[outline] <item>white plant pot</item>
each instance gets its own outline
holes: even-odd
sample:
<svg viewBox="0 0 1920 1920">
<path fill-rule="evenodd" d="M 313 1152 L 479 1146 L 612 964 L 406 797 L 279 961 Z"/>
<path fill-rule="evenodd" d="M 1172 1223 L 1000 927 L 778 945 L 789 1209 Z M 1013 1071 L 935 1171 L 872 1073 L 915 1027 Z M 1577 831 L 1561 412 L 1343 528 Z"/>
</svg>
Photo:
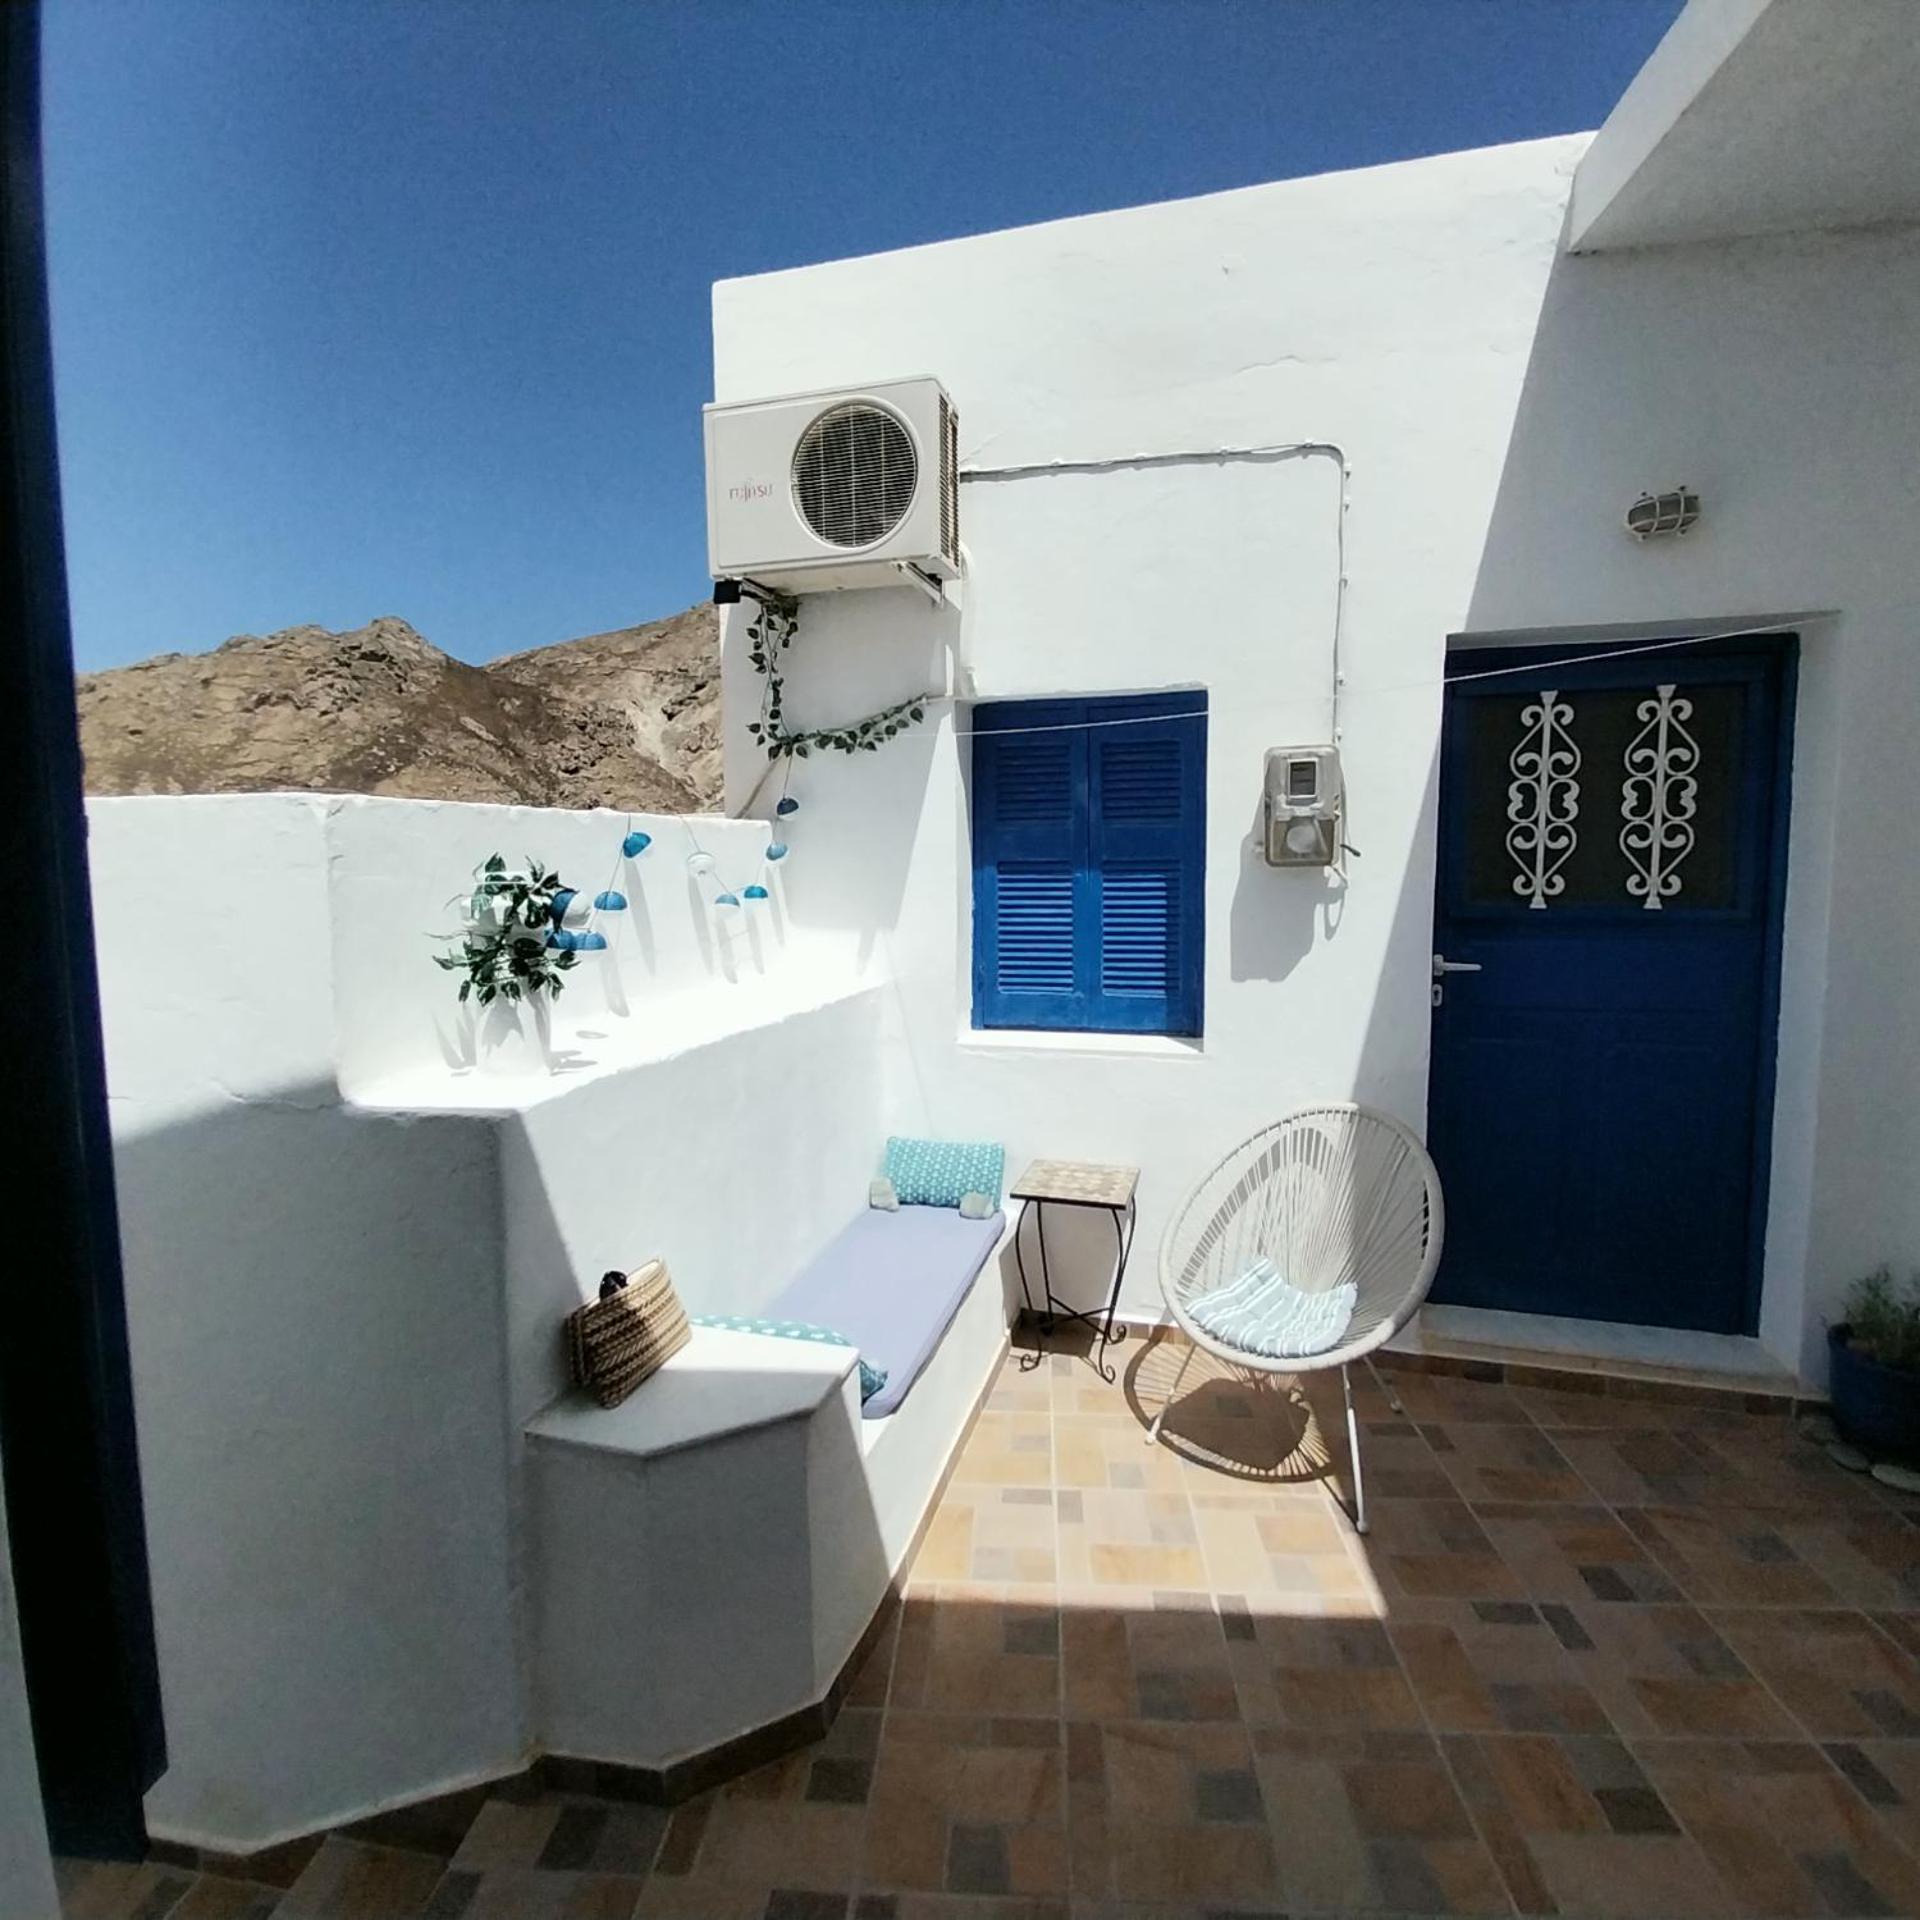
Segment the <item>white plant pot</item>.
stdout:
<svg viewBox="0 0 1920 1920">
<path fill-rule="evenodd" d="M 481 1013 L 478 1030 L 478 1065 L 483 1072 L 506 1075 L 550 1073 L 552 1060 L 552 1008 L 545 994 L 515 1003 L 498 999 Z"/>
</svg>

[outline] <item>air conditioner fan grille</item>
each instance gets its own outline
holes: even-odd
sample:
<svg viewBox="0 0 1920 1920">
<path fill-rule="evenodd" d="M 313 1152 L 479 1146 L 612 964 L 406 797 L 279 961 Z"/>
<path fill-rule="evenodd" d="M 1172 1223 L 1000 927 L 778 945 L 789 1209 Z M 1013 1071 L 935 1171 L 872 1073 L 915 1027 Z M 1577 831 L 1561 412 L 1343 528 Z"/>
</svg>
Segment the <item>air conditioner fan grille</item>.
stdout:
<svg viewBox="0 0 1920 1920">
<path fill-rule="evenodd" d="M 912 439 L 903 423 L 891 411 L 870 402 L 854 401 L 837 405 L 815 418 L 800 438 L 791 464 L 795 504 L 808 527 L 827 544 L 848 549 L 866 548 L 884 538 L 900 524 L 912 505 L 917 479 L 917 459 Z"/>
</svg>

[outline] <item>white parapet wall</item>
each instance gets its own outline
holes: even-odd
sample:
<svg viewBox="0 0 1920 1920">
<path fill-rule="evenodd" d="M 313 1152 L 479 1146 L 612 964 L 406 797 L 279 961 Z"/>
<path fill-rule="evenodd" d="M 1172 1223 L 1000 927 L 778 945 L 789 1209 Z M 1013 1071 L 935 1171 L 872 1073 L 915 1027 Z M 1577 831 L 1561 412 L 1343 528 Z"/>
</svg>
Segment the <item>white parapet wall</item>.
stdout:
<svg viewBox="0 0 1920 1920">
<path fill-rule="evenodd" d="M 274 798 L 98 800 L 90 805 L 90 852 L 126 1289 L 170 1766 L 148 1801 L 152 1829 L 180 1841 L 256 1846 L 428 1783 L 511 1766 L 524 1744 L 516 1688 L 499 1241 L 493 1140 L 486 1128 L 445 1116 L 418 1120 L 353 1111 L 339 1094 L 326 800 Z M 425 961 L 412 928 L 392 936 L 397 974 Z"/>
<path fill-rule="evenodd" d="M 563 1386 L 558 1323 L 606 1269 L 664 1253 L 692 1311 L 752 1312 L 861 1205 L 895 1108 L 884 980 L 858 976 L 843 945 L 798 930 L 779 873 L 766 874 L 766 824 L 292 795 L 95 800 L 88 811 L 109 1082 L 171 1767 L 149 1799 L 153 1831 L 174 1840 L 245 1849 L 523 1764 L 536 1741 L 525 1652 L 520 1425 Z M 430 963 L 477 865 L 494 851 L 547 862 L 584 891 L 616 886 L 630 901 L 568 978 L 543 1063 L 494 1066 L 458 1037 L 457 980 Z M 764 882 L 769 898 L 749 909 L 715 909 L 713 894 Z M 717 860 L 712 879 L 687 870 L 696 844 Z M 630 829 L 653 836 L 637 861 L 619 851 Z"/>
</svg>

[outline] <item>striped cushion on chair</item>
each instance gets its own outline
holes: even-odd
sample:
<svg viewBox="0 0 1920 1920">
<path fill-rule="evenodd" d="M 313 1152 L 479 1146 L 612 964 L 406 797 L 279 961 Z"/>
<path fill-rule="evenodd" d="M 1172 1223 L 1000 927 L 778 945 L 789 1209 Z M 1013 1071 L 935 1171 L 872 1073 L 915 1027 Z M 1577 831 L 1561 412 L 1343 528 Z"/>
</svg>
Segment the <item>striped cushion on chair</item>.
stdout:
<svg viewBox="0 0 1920 1920">
<path fill-rule="evenodd" d="M 1270 1358 L 1306 1357 L 1338 1347 L 1351 1322 L 1358 1292 L 1351 1282 L 1314 1292 L 1302 1291 L 1281 1275 L 1270 1260 L 1262 1255 L 1235 1280 L 1193 1299 L 1187 1309 L 1194 1323 L 1224 1344 Z"/>
</svg>

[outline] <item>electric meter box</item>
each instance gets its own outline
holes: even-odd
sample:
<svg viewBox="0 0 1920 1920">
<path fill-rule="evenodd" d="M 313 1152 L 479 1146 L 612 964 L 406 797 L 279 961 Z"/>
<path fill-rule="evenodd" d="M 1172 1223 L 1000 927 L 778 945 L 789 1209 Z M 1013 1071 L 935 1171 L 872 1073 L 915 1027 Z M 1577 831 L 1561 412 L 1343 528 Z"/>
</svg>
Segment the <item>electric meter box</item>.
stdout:
<svg viewBox="0 0 1920 1920">
<path fill-rule="evenodd" d="M 1264 759 L 1264 855 L 1268 865 L 1283 868 L 1324 868 L 1338 865 L 1341 846 L 1340 819 L 1344 797 L 1338 750 L 1330 744 L 1269 749 Z"/>
</svg>

